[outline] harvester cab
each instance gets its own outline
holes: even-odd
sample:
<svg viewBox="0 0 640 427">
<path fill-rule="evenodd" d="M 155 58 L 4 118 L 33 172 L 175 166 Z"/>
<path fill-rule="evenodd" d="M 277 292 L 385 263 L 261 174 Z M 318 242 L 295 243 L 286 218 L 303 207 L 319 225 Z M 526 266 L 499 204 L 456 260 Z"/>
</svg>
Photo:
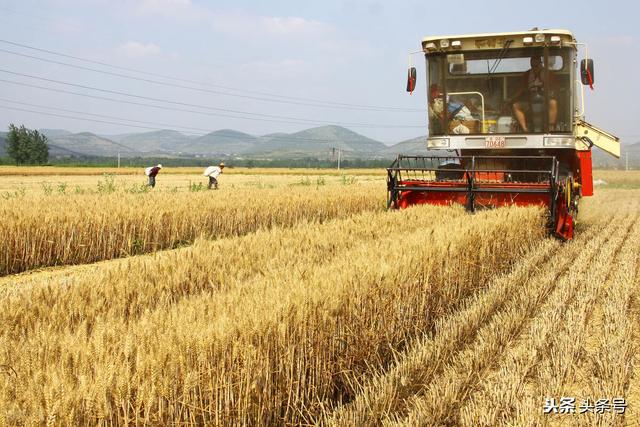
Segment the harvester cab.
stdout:
<svg viewBox="0 0 640 427">
<path fill-rule="evenodd" d="M 584 85 L 594 89 L 594 60 L 585 57 L 577 70 L 579 44 L 569 30 L 534 30 L 524 32 L 428 37 L 422 40 L 422 52 L 426 57 L 429 136 L 427 140 L 427 156 L 399 156 L 387 170 L 388 208 L 400 208 L 423 203 L 440 205 L 461 204 L 471 211 L 484 207 L 540 205 L 548 210 L 550 232 L 565 240 L 572 239 L 579 198 L 593 195 L 591 151 L 594 145 L 616 157 L 621 156 L 618 138 L 584 121 Z M 413 92 L 416 86 L 416 69 L 410 64 L 406 91 Z"/>
</svg>

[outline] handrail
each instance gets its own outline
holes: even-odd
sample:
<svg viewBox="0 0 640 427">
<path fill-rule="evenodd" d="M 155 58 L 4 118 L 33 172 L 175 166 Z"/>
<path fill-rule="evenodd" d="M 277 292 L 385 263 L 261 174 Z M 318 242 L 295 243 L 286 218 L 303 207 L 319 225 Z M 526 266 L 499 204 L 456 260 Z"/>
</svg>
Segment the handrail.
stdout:
<svg viewBox="0 0 640 427">
<path fill-rule="evenodd" d="M 485 120 L 485 109 L 484 98 L 483 94 L 479 92 L 472 91 L 470 92 L 450 92 L 446 94 L 451 95 L 479 95 L 481 99 L 482 113 L 482 130 L 485 134 L 484 130 Z"/>
</svg>

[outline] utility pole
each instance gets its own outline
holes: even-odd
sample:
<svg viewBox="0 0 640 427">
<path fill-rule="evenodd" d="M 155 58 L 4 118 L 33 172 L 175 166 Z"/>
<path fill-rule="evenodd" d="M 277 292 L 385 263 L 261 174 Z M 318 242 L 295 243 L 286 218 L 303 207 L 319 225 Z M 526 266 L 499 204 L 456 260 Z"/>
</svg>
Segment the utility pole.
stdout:
<svg viewBox="0 0 640 427">
<path fill-rule="evenodd" d="M 118 150 L 117 159 L 117 166 L 119 170 L 120 167 L 120 153 Z"/>
<path fill-rule="evenodd" d="M 341 162 L 341 155 L 342 149 L 340 148 L 332 147 L 331 150 L 331 161 L 335 161 L 336 159 L 336 151 L 337 153 L 337 166 L 338 170 L 340 170 Z"/>
<path fill-rule="evenodd" d="M 626 165 L 626 171 L 629 171 L 629 153 L 627 152 L 625 153 Z"/>
</svg>

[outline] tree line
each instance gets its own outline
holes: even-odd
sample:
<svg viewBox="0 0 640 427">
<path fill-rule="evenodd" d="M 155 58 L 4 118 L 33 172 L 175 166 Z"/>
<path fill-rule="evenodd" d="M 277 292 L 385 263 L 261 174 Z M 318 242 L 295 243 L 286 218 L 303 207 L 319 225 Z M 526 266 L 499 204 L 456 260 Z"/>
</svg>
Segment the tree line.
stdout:
<svg viewBox="0 0 640 427">
<path fill-rule="evenodd" d="M 49 157 L 49 150 L 46 136 L 35 130 L 31 130 L 22 125 L 18 127 L 13 124 L 9 124 L 9 133 L 6 136 L 6 151 L 8 156 L 17 165 L 40 164 L 47 164 Z"/>
</svg>

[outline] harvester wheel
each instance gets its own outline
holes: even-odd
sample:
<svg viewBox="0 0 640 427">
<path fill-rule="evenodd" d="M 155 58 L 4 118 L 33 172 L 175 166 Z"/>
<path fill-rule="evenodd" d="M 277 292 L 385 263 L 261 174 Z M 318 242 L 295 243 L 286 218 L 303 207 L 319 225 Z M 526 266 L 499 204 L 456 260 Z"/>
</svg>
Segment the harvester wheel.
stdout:
<svg viewBox="0 0 640 427">
<path fill-rule="evenodd" d="M 574 200 L 575 196 L 572 195 L 573 179 L 568 177 L 559 185 L 556 199 L 554 217 L 554 227 L 553 231 L 555 235 L 565 241 L 573 238 L 574 222 L 574 217 L 577 213 L 576 201 Z"/>
</svg>

